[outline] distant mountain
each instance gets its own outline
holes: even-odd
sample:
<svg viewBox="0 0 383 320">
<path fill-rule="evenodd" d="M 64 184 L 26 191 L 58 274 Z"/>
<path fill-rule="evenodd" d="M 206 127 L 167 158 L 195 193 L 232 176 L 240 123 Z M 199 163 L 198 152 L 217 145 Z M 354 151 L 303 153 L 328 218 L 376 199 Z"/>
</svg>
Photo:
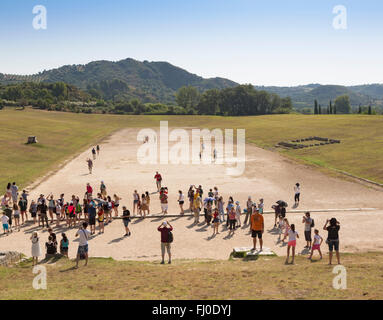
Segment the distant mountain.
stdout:
<svg viewBox="0 0 383 320">
<path fill-rule="evenodd" d="M 139 98 L 145 102 L 173 102 L 175 92 L 180 88 L 184 86 L 194 86 L 203 91 L 209 89 L 215 88 L 219 89 L 236 86 L 238 83 L 222 78 L 216 78 L 206 79 L 191 73 L 165 62 L 150 62 L 146 61 L 142 62 L 131 59 L 127 59 L 116 62 L 104 61 L 97 61 L 89 63 L 85 65 L 68 65 L 60 68 L 42 72 L 38 74 L 30 76 L 0 75 L 0 83 L 4 84 L 25 81 L 30 81 L 47 82 L 51 83 L 58 82 L 63 82 L 74 85 L 82 89 L 86 89 L 94 93 L 105 93 L 109 99 L 130 98 Z"/>
<path fill-rule="evenodd" d="M 112 100 L 122 100 L 138 98 L 145 102 L 158 102 L 167 103 L 176 101 L 174 95 L 178 89 L 184 86 L 195 86 L 201 91 L 214 88 L 221 89 L 238 85 L 236 82 L 222 78 L 214 78 L 206 79 L 166 62 L 141 62 L 130 58 L 116 62 L 106 61 L 97 61 L 82 65 L 69 65 L 56 69 L 41 72 L 35 75 L 25 76 L 0 74 L 0 84 L 5 84 L 29 81 L 34 82 L 45 82 L 49 83 L 64 82 L 75 86 L 83 90 L 87 90 L 92 96 Z M 254 86 L 258 90 L 263 90 L 280 95 L 282 97 L 291 97 L 293 104 L 295 108 L 313 107 L 315 98 L 323 106 L 327 106 L 330 100 L 334 101 L 338 96 L 346 94 L 350 97 L 351 104 L 354 108 L 360 104 L 383 106 L 383 85 L 379 84 L 352 86 L 310 84 L 292 87 Z"/>
</svg>

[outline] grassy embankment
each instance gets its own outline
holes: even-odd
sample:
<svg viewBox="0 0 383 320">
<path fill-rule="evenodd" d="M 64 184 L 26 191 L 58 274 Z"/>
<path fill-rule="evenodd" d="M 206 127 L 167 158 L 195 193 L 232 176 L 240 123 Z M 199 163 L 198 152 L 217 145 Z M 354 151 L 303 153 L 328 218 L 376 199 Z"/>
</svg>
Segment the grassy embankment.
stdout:
<svg viewBox="0 0 383 320">
<path fill-rule="evenodd" d="M 135 300 L 156 299 L 174 299 L 178 300 L 197 299 L 383 299 L 383 253 L 364 253 L 362 254 L 342 254 L 342 260 L 347 272 L 347 290 L 335 290 L 332 285 L 334 277 L 333 266 L 328 266 L 326 261 L 308 262 L 306 258 L 301 256 L 297 257 L 295 265 L 284 265 L 284 257 L 261 257 L 256 261 L 203 261 L 175 260 L 171 266 L 148 262 L 118 262 L 111 259 L 90 258 L 89 267 L 83 267 L 83 261 L 78 269 L 73 269 L 74 262 L 62 259 L 53 264 L 47 263 L 47 290 L 36 290 L 32 288 L 32 281 L 36 275 L 32 273 L 31 261 L 21 263 L 19 266 L 8 268 L 0 267 L 0 299 L 111 299 L 131 299 Z"/>
</svg>

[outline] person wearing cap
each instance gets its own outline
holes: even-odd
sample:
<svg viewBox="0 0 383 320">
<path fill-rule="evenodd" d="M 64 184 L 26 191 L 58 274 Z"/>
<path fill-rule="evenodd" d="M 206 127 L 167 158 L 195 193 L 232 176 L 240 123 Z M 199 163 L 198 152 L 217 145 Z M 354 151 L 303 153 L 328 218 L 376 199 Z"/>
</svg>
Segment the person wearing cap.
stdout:
<svg viewBox="0 0 383 320">
<path fill-rule="evenodd" d="M 251 213 L 252 215 L 253 202 L 251 196 L 249 196 L 246 204 L 247 205 L 247 209 L 245 218 L 244 225 L 246 225 L 249 220 L 249 224 L 250 223 Z"/>
<path fill-rule="evenodd" d="M 166 222 L 162 222 L 160 226 L 159 225 L 158 230 L 161 234 L 161 250 L 162 260 L 161 264 L 164 264 L 165 252 L 165 248 L 167 251 L 169 259 L 168 263 L 171 264 L 171 244 L 169 234 L 173 229 L 173 228 L 167 220 Z"/>
<path fill-rule="evenodd" d="M 262 236 L 264 232 L 264 219 L 262 215 L 260 214 L 258 209 L 257 208 L 255 212 L 251 217 L 250 230 L 252 235 L 253 241 L 253 247 L 252 251 L 256 251 L 257 242 L 257 238 L 259 239 L 260 245 L 260 249 L 262 252 L 263 241 Z"/>
</svg>

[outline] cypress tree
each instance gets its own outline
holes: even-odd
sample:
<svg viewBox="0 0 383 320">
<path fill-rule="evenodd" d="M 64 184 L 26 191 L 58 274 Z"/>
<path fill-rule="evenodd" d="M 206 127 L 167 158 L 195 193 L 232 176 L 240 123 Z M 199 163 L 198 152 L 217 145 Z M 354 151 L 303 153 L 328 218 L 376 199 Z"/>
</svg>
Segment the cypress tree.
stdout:
<svg viewBox="0 0 383 320">
<path fill-rule="evenodd" d="M 362 114 L 362 108 L 360 104 L 359 107 L 358 114 Z"/>
<path fill-rule="evenodd" d="M 372 115 L 372 111 L 371 104 L 368 109 L 368 114 L 371 115 Z"/>
<path fill-rule="evenodd" d="M 316 99 L 314 102 L 314 114 L 318 114 L 318 104 Z"/>
<path fill-rule="evenodd" d="M 330 99 L 330 114 L 334 113 L 333 112 L 332 102 Z"/>
</svg>

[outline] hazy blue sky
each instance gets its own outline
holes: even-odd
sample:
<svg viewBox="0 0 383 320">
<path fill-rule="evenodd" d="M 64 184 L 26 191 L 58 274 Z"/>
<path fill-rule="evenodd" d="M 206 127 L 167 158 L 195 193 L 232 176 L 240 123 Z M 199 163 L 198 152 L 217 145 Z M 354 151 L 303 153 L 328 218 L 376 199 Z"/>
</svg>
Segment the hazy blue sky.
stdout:
<svg viewBox="0 0 383 320">
<path fill-rule="evenodd" d="M 292 85 L 312 83 L 335 84 L 346 84 L 383 83 L 383 1 L 378 0 L 215 0 L 42 0 L 0 0 L 0 73 L 28 74 L 68 64 L 82 64 L 95 60 L 118 60 L 130 57 L 139 60 L 166 61 L 205 77 L 225 77 L 241 83 L 252 83 L 258 85 Z M 32 10 L 35 5 L 44 5 L 47 9 L 47 30 L 35 30 L 32 25 L 33 15 Z M 335 30 L 332 24 L 335 16 L 332 11 L 336 5 L 343 5 L 347 8 L 348 28 L 344 30 Z"/>
</svg>

